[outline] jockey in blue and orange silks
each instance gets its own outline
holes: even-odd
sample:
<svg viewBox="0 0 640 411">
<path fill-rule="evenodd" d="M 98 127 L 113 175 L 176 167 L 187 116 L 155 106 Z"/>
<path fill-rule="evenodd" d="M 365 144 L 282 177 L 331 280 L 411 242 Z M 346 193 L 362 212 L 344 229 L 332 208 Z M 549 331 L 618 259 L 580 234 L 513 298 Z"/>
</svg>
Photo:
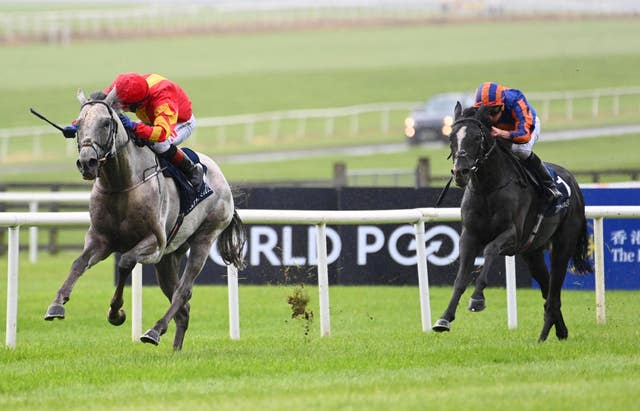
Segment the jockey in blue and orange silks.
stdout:
<svg viewBox="0 0 640 411">
<path fill-rule="evenodd" d="M 512 151 L 535 176 L 544 188 L 549 201 L 553 201 L 559 198 L 561 194 L 556 187 L 552 177 L 540 159 L 532 150 L 534 143 L 538 140 L 540 133 L 540 121 L 534 109 L 528 102 L 524 94 L 519 90 L 505 87 L 495 82 L 484 82 L 476 89 L 474 106 L 479 107 L 483 105 L 488 106 L 488 114 L 492 125 L 491 134 L 494 138 L 502 138 L 512 141 Z"/>
</svg>

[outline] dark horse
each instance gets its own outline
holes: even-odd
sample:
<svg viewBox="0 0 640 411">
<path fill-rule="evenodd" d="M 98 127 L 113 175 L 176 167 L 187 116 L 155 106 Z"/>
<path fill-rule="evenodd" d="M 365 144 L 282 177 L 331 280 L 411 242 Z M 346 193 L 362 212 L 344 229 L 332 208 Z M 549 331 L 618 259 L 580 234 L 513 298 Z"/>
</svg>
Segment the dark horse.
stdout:
<svg viewBox="0 0 640 411">
<path fill-rule="evenodd" d="M 476 288 L 471 298 L 469 310 L 479 311 L 485 308 L 483 291 L 487 284 L 487 272 L 501 255 L 521 255 L 528 266 L 532 276 L 539 284 L 544 300 L 544 324 L 538 341 L 545 341 L 554 325 L 558 339 L 567 339 L 568 333 L 561 311 L 561 291 L 570 259 L 578 273 L 593 272 L 588 256 L 588 238 L 584 200 L 580 189 L 574 177 L 562 167 L 550 164 L 557 175 L 557 182 L 563 183 L 569 194 L 567 206 L 558 213 L 542 218 L 542 211 L 547 205 L 538 188 L 529 183 L 517 159 L 510 151 L 510 142 L 503 139 L 495 139 L 490 136 L 490 125 L 485 107 L 462 110 L 459 102 L 455 108 L 455 120 L 450 137 L 450 146 L 453 159 L 453 176 L 457 186 L 466 188 L 461 202 L 462 230 L 460 241 L 460 262 L 454 285 L 453 295 L 445 312 L 432 328 L 438 332 L 449 331 L 460 299 L 467 286 L 473 279 L 474 259 L 482 252 L 485 261 L 476 282 Z M 545 264 L 544 251 L 550 246 L 550 272 Z"/>
<path fill-rule="evenodd" d="M 245 235 L 242 222 L 236 212 L 230 187 L 215 162 L 203 154 L 198 156 L 207 169 L 205 182 L 213 191 L 181 219 L 178 187 L 172 178 L 164 177 L 156 156 L 149 148 L 137 146 L 129 137 L 114 110 L 117 102 L 114 88 L 104 100 L 87 100 L 82 91 L 77 92 L 81 107 L 77 122 L 79 159 L 77 165 L 85 180 L 94 180 L 89 207 L 91 224 L 85 238 L 84 250 L 73 263 L 67 277 L 45 315 L 46 321 L 65 317 L 64 307 L 79 277 L 89 268 L 115 252 L 122 253 L 117 265 L 118 278 L 116 289 L 110 305 L 108 320 L 113 325 L 124 324 L 123 295 L 124 284 L 137 263 L 154 264 L 160 287 L 171 304 L 163 317 L 141 337 L 141 341 L 157 345 L 172 318 L 176 324 L 173 348 L 180 351 L 189 321 L 190 301 L 193 284 L 205 263 L 213 243 L 217 239 L 217 248 L 224 261 L 241 269 L 243 265 L 242 251 Z M 189 253 L 183 275 L 179 277 L 180 261 L 189 249 Z"/>
</svg>

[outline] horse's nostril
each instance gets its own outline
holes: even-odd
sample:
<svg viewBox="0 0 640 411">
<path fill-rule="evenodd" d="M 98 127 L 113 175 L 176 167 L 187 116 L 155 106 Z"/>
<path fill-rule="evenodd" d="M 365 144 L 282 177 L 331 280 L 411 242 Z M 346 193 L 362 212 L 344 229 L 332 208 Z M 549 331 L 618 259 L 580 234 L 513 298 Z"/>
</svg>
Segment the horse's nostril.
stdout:
<svg viewBox="0 0 640 411">
<path fill-rule="evenodd" d="M 98 160 L 94 158 L 91 158 L 88 162 L 88 166 L 92 168 L 97 167 L 98 165 Z"/>
<path fill-rule="evenodd" d="M 460 172 L 461 174 L 466 176 L 467 175 L 469 174 L 470 170 L 468 169 L 464 169 L 460 170 Z"/>
</svg>

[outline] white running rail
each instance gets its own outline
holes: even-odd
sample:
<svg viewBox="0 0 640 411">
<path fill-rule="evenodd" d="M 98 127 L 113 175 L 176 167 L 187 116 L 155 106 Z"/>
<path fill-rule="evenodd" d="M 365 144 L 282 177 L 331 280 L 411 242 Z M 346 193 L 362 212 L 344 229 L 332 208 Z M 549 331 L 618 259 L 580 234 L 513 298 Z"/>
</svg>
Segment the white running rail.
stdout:
<svg viewBox="0 0 640 411">
<path fill-rule="evenodd" d="M 418 261 L 417 269 L 420 299 L 422 331 L 428 332 L 431 328 L 431 318 L 424 232 L 424 223 L 435 221 L 460 221 L 460 208 L 417 208 L 396 210 L 318 211 L 296 210 L 261 210 L 251 209 L 237 210 L 241 218 L 246 224 L 300 224 L 317 226 L 318 262 L 318 278 L 320 309 L 320 336 L 330 336 L 329 305 L 329 287 L 327 275 L 327 257 L 325 228 L 327 224 L 384 224 L 388 223 L 413 224 L 415 231 Z M 19 213 L 0 213 L 0 227 L 8 227 L 8 266 L 6 346 L 13 349 L 16 345 L 18 286 L 19 226 L 87 226 L 90 220 L 88 212 L 23 212 Z M 595 272 L 596 280 L 596 319 L 599 324 L 605 323 L 603 224 L 604 218 L 640 218 L 640 206 L 587 206 L 586 217 L 594 219 Z M 239 339 L 238 277 L 235 267 L 228 267 L 230 335 L 232 339 Z M 132 281 L 132 309 L 134 316 L 132 323 L 132 339 L 137 342 L 142 333 L 141 324 L 142 303 L 141 298 L 141 272 L 135 269 Z M 515 299 L 515 275 L 512 257 L 507 257 L 507 282 L 508 326 L 514 329 L 517 325 Z"/>
</svg>

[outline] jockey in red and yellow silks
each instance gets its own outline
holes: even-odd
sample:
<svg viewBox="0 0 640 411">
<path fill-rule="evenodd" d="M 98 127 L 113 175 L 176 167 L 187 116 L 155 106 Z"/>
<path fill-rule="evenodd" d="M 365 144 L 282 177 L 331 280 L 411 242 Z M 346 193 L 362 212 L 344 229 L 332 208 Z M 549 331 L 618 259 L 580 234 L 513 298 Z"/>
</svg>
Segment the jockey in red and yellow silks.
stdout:
<svg viewBox="0 0 640 411">
<path fill-rule="evenodd" d="M 134 112 L 140 121 L 135 122 L 122 113 L 119 117 L 126 129 L 130 130 L 139 138 L 148 142 L 151 149 L 180 169 L 187 176 L 193 187 L 197 190 L 202 182 L 203 170 L 201 164 L 195 164 L 176 146 L 190 136 L 195 126 L 195 118 L 192 111 L 191 102 L 184 90 L 177 84 L 157 74 L 124 73 L 117 76 L 111 85 L 103 91 L 106 95 L 115 87 L 122 111 Z"/>
<path fill-rule="evenodd" d="M 115 85 L 121 101 L 130 103 L 143 102 L 135 107 L 131 107 L 141 122 L 136 123 L 134 131 L 138 137 L 153 142 L 163 142 L 167 140 L 171 142 L 176 136 L 175 128 L 177 124 L 189 121 L 192 115 L 191 102 L 182 88 L 175 83 L 157 74 L 136 75 L 135 73 L 128 73 L 118 76 L 111 86 L 104 90 L 107 95 Z M 143 78 L 147 86 L 140 83 Z"/>
<path fill-rule="evenodd" d="M 544 188 L 550 201 L 558 199 L 562 195 L 556 187 L 552 177 L 540 159 L 531 149 L 540 136 L 540 121 L 534 109 L 528 102 L 524 94 L 519 90 L 505 87 L 495 82 L 485 82 L 477 86 L 474 107 L 486 106 L 489 119 L 492 125 L 491 132 L 492 137 L 506 139 L 512 141 L 512 152 L 522 160 L 524 164 L 538 179 L 540 183 Z"/>
</svg>

